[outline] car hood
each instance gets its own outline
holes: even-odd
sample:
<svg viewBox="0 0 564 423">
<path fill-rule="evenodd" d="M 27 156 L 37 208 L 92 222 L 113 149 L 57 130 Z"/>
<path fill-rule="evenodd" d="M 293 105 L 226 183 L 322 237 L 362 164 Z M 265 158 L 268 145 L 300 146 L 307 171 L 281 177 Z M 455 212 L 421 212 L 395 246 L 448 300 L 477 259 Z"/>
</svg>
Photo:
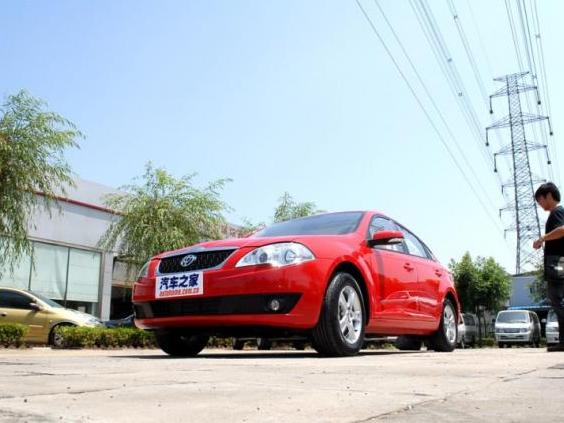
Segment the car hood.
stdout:
<svg viewBox="0 0 564 423">
<path fill-rule="evenodd" d="M 558 330 L 558 322 L 548 322 L 546 325 L 546 330 L 547 330 L 551 329 L 555 331 Z"/>
<path fill-rule="evenodd" d="M 68 320 L 83 323 L 90 323 L 99 322 L 99 319 L 94 316 L 87 313 L 81 312 L 76 310 L 64 308 L 63 309 L 53 308 L 51 310 L 61 317 L 68 319 Z"/>
<path fill-rule="evenodd" d="M 322 245 L 328 242 L 337 242 L 341 241 L 346 243 L 349 238 L 353 235 L 348 234 L 346 235 L 300 235 L 269 237 L 258 237 L 238 238 L 205 242 L 161 254 L 157 258 L 162 258 L 182 254 L 200 252 L 208 250 L 225 249 L 233 248 L 237 249 L 244 248 L 256 248 L 275 243 L 290 242 L 296 242 L 301 243 L 311 249 L 315 249 L 315 245 Z"/>
</svg>

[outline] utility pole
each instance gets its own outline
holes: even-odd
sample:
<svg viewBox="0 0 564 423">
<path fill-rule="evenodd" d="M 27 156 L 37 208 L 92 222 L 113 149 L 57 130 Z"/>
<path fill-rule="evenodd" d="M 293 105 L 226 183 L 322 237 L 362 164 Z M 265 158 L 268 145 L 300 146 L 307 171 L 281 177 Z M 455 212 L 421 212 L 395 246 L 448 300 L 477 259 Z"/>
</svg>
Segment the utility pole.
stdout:
<svg viewBox="0 0 564 423">
<path fill-rule="evenodd" d="M 546 120 L 548 124 L 550 135 L 553 135 L 549 117 L 524 113 L 521 107 L 520 94 L 530 90 L 537 90 L 536 86 L 527 84 L 522 80 L 529 72 L 523 72 L 495 78 L 494 81 L 502 82 L 506 85 L 490 96 L 490 113 L 493 113 L 492 104 L 492 98 L 506 96 L 508 100 L 509 114 L 486 128 L 486 146 L 489 146 L 488 130 L 503 128 L 510 128 L 511 144 L 504 147 L 494 154 L 494 172 L 497 172 L 497 155 L 510 155 L 512 159 L 512 181 L 502 185 L 502 192 L 507 188 L 513 188 L 514 194 L 514 202 L 500 210 L 500 216 L 503 211 L 514 211 L 515 222 L 506 231 L 515 231 L 517 235 L 516 268 L 516 274 L 520 274 L 526 265 L 536 265 L 540 254 L 532 248 L 532 242 L 540 237 L 540 226 L 536 203 L 534 199 L 534 191 L 533 184 L 540 181 L 532 178 L 529 156 L 529 152 L 541 149 L 545 150 L 548 166 L 551 163 L 546 145 L 534 143 L 527 140 L 525 129 L 525 124 L 542 120 Z"/>
</svg>

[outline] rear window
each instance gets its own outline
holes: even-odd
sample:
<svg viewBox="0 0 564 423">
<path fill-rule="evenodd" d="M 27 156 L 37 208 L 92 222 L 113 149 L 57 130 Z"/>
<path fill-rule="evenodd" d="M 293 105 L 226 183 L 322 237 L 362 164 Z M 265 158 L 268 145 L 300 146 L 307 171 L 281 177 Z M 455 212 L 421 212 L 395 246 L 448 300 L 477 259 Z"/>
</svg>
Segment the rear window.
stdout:
<svg viewBox="0 0 564 423">
<path fill-rule="evenodd" d="M 350 233 L 356 230 L 364 213 L 362 212 L 343 212 L 341 213 L 332 213 L 313 216 L 291 220 L 272 225 L 256 233 L 253 237 L 267 237 L 278 236 L 301 235 L 341 235 Z"/>
<path fill-rule="evenodd" d="M 497 322 L 502 323 L 528 323 L 529 321 L 527 312 L 515 311 L 517 312 L 504 312 L 499 314 L 497 318 Z"/>
</svg>

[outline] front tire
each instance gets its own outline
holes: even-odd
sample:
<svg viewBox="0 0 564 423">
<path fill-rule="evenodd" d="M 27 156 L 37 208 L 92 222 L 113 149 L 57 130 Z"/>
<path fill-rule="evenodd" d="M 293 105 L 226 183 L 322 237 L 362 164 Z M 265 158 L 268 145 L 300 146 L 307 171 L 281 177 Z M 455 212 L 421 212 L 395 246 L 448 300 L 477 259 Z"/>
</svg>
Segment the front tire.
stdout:
<svg viewBox="0 0 564 423">
<path fill-rule="evenodd" d="M 313 331 L 313 345 L 317 352 L 326 356 L 350 356 L 358 353 L 364 343 L 365 319 L 365 311 L 362 293 L 357 282 L 353 276 L 348 273 L 340 272 L 335 275 L 330 282 L 323 302 L 319 320 Z"/>
<path fill-rule="evenodd" d="M 407 335 L 401 335 L 396 339 L 395 344 L 396 348 L 402 351 L 419 351 L 421 348 L 423 343 L 420 337 Z"/>
<path fill-rule="evenodd" d="M 450 300 L 446 299 L 443 305 L 443 309 L 438 330 L 434 334 L 430 336 L 428 341 L 429 349 L 439 352 L 451 352 L 456 348 L 457 332 L 456 309 Z"/>
<path fill-rule="evenodd" d="M 60 327 L 65 327 L 74 326 L 74 325 L 66 323 L 62 323 L 57 325 L 52 328 L 49 337 L 48 343 L 54 348 L 63 348 L 65 343 L 64 340 L 63 336 L 58 333 L 57 333 L 56 329 Z"/>
<path fill-rule="evenodd" d="M 209 338 L 208 336 L 200 335 L 191 335 L 181 331 L 156 331 L 156 337 L 157 343 L 162 350 L 168 354 L 175 357 L 191 357 L 195 356 L 204 349 L 208 342 Z"/>
</svg>

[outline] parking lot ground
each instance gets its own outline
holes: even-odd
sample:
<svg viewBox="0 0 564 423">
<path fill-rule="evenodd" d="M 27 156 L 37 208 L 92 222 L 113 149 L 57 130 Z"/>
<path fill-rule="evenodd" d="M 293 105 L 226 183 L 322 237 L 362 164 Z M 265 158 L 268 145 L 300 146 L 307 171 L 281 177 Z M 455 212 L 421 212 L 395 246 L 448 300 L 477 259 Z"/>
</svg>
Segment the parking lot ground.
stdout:
<svg viewBox="0 0 564 423">
<path fill-rule="evenodd" d="M 349 358 L 321 358 L 312 351 L 247 351 L 205 350 L 197 358 L 173 360 L 158 350 L 56 350 L 36 348 L 23 350 L 0 350 L 0 422 L 293 422 L 434 422 L 438 420 L 470 422 L 481 421 L 528 421 L 561 422 L 564 414 L 564 353 L 547 353 L 545 349 L 528 348 L 459 350 L 449 353 L 367 350 L 358 356 Z"/>
</svg>

